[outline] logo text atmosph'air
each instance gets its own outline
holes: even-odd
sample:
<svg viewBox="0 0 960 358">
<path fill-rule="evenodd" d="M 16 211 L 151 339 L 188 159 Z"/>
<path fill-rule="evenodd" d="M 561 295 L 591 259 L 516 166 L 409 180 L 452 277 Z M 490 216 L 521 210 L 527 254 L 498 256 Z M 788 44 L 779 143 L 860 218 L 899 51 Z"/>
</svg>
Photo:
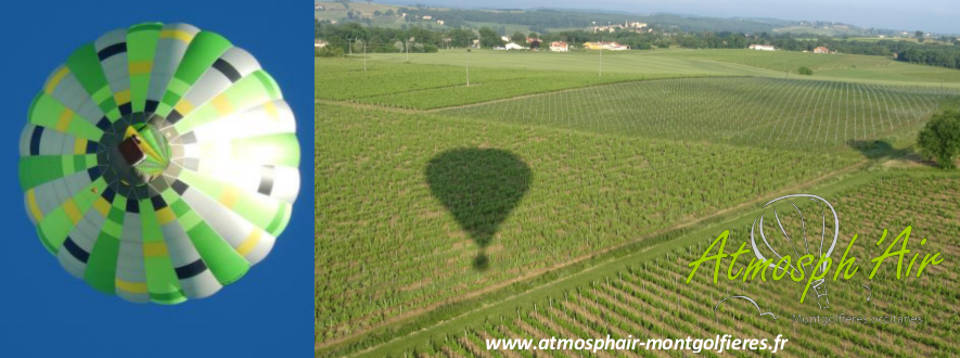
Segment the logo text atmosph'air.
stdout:
<svg viewBox="0 0 960 358">
<path fill-rule="evenodd" d="M 691 270 L 685 282 L 689 284 L 700 267 L 709 262 L 714 262 L 713 282 L 718 285 L 723 269 L 729 281 L 740 280 L 744 282 L 757 279 L 778 281 L 786 277 L 804 285 L 798 301 L 803 304 L 812 290 L 820 309 L 830 309 L 830 302 L 826 292 L 827 280 L 848 280 L 857 275 L 860 269 L 858 258 L 850 254 L 858 236 L 852 236 L 838 261 L 832 258 L 840 237 L 840 219 L 833 205 L 821 196 L 810 194 L 792 194 L 776 198 L 765 203 L 749 230 L 749 239 L 741 243 L 736 251 L 730 252 L 725 250 L 731 230 L 724 230 L 704 251 L 699 258 L 687 264 Z M 869 260 L 873 266 L 867 280 L 873 280 L 881 266 L 886 262 L 896 262 L 896 279 L 919 278 L 928 267 L 939 265 L 945 260 L 941 252 L 924 253 L 910 248 L 911 226 L 907 226 L 891 241 L 887 243 L 884 251 Z M 889 230 L 885 229 L 875 245 L 880 249 L 886 241 Z M 746 296 L 735 295 L 722 298 L 717 305 L 729 299 L 742 297 L 756 305 L 756 301 Z M 926 244 L 927 238 L 922 238 L 919 243 L 920 249 Z"/>
</svg>

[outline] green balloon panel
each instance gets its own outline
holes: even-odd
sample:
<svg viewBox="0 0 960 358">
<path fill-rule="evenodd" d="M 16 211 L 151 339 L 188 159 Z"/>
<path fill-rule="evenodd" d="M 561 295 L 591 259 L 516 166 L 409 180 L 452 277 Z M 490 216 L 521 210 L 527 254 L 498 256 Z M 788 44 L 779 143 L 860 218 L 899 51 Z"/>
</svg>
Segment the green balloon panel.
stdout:
<svg viewBox="0 0 960 358">
<path fill-rule="evenodd" d="M 19 177 L 29 218 L 36 226 L 41 243 L 67 271 L 101 292 L 117 295 L 129 301 L 171 304 L 208 296 L 240 278 L 267 255 L 290 218 L 292 205 L 299 191 L 299 152 L 294 117 L 275 81 L 246 50 L 234 46 L 223 36 L 185 24 L 144 23 L 109 32 L 75 50 L 48 78 L 28 109 L 28 121 L 20 139 Z"/>
</svg>

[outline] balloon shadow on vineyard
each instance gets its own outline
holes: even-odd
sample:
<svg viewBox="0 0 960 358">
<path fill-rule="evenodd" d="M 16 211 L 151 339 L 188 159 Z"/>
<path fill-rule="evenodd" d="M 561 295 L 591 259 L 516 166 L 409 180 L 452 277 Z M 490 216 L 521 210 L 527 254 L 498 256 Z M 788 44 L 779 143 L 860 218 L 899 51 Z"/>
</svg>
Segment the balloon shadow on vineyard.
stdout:
<svg viewBox="0 0 960 358">
<path fill-rule="evenodd" d="M 528 190 L 531 179 L 531 170 L 527 164 L 511 152 L 498 149 L 459 148 L 443 152 L 431 159 L 425 170 L 426 179 L 432 193 L 450 212 L 462 228 L 479 247 L 479 251 L 473 262 L 473 267 L 480 271 L 486 270 L 490 263 L 485 251 L 490 244 L 500 225 L 509 215 Z"/>
</svg>

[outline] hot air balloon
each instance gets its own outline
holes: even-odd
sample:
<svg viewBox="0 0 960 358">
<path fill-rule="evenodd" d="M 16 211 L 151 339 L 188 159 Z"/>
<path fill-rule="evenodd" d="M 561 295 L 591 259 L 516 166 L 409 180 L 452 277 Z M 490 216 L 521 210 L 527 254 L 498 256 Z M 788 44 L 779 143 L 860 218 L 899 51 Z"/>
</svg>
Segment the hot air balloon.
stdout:
<svg viewBox="0 0 960 358">
<path fill-rule="evenodd" d="M 809 194 L 790 194 L 773 199 L 763 205 L 764 211 L 753 223 L 750 233 L 751 245 L 755 255 L 762 262 L 768 257 L 777 259 L 792 258 L 789 269 L 802 271 L 806 275 L 813 275 L 815 271 L 822 272 L 827 269 L 826 262 L 819 267 L 812 263 L 806 267 L 799 262 L 802 255 L 813 255 L 816 263 L 820 257 L 830 257 L 839 239 L 839 217 L 832 204 L 820 196 Z M 829 308 L 829 301 L 824 278 L 811 282 L 821 310 Z M 771 263 L 770 267 L 776 269 L 777 263 Z"/>
<path fill-rule="evenodd" d="M 287 224 L 299 189 L 299 151 L 293 114 L 277 84 L 250 53 L 233 45 L 223 36 L 185 24 L 143 23 L 109 32 L 72 52 L 63 64 L 54 70 L 30 105 L 20 144 L 19 176 L 29 219 L 35 224 L 40 241 L 69 274 L 78 277 L 97 290 L 131 301 L 173 304 L 210 295 L 241 278 L 251 266 L 264 259 Z"/>
</svg>

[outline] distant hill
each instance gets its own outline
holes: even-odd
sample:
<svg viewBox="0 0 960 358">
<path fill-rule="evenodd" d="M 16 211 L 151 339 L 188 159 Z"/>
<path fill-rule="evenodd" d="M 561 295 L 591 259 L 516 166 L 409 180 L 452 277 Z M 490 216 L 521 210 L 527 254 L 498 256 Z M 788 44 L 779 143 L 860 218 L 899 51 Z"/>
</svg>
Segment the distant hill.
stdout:
<svg viewBox="0 0 960 358">
<path fill-rule="evenodd" d="M 595 10 L 519 9 L 461 9 L 414 6 L 388 5 L 375 3 L 374 2 L 321 2 L 317 4 L 323 9 L 315 13 L 317 20 L 335 22 L 357 22 L 386 27 L 421 26 L 431 28 L 456 28 L 460 27 L 475 28 L 486 26 L 505 32 L 523 31 L 544 32 L 585 29 L 591 26 L 622 23 L 626 21 L 645 22 L 656 30 L 670 32 L 731 32 L 754 33 L 768 32 L 836 36 L 850 36 L 897 35 L 896 31 L 888 30 L 866 29 L 847 24 L 828 22 L 795 21 L 767 18 L 720 18 L 661 13 L 651 14 L 640 14 Z"/>
</svg>

